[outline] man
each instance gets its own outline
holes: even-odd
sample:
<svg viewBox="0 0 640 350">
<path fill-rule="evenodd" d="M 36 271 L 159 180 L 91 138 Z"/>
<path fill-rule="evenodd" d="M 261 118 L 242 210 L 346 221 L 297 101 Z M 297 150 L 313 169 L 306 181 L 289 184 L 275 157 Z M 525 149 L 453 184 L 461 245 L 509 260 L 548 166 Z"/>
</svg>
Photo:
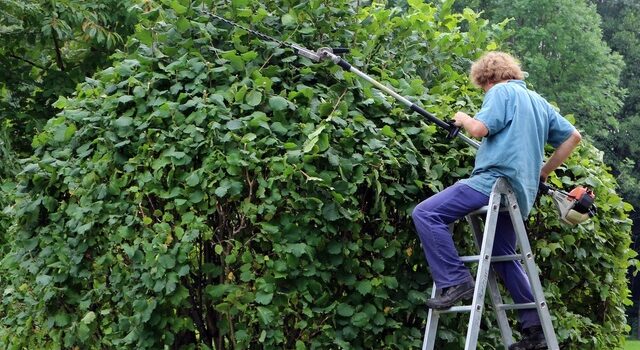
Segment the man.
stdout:
<svg viewBox="0 0 640 350">
<path fill-rule="evenodd" d="M 454 123 L 473 137 L 483 138 L 476 157 L 475 166 L 470 178 L 462 180 L 420 203 L 413 211 L 412 216 L 428 263 L 437 287 L 443 291 L 441 296 L 428 300 L 427 305 L 434 309 L 448 309 L 458 301 L 470 299 L 474 291 L 474 279 L 460 259 L 447 225 L 481 207 L 487 205 L 492 188 L 498 177 L 505 177 L 515 192 L 522 215 L 526 218 L 535 200 L 540 179 L 544 180 L 566 159 L 581 140 L 581 134 L 543 98 L 527 88 L 523 81 L 524 75 L 517 61 L 511 55 L 501 52 L 489 52 L 472 65 L 470 76 L 474 84 L 486 92 L 481 109 L 474 118 L 462 112 L 455 113 Z M 534 300 L 528 280 L 521 264 L 517 260 L 492 264 L 516 303 L 528 303 Z M 522 340 L 510 346 L 509 350 L 521 350 L 547 348 L 536 309 L 519 310 L 519 321 L 523 336 Z M 516 238 L 508 213 L 501 213 L 498 219 L 495 241 L 493 249 L 494 255 L 506 255 L 515 254 Z M 557 148 L 543 166 L 544 147 L 547 142 Z"/>
</svg>

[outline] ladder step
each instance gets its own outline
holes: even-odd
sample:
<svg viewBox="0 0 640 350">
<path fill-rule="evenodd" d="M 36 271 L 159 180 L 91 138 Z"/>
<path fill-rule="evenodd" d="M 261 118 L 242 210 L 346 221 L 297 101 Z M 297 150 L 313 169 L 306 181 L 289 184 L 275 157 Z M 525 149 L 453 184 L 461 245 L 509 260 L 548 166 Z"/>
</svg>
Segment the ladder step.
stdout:
<svg viewBox="0 0 640 350">
<path fill-rule="evenodd" d="M 492 262 L 500 262 L 509 261 L 520 260 L 524 259 L 523 255 L 521 254 L 513 254 L 515 255 L 510 255 L 494 256 L 490 258 L 491 263 Z M 461 260 L 466 263 L 473 262 L 479 262 L 480 260 L 480 255 L 474 255 L 472 256 L 466 256 L 460 257 Z"/>
<path fill-rule="evenodd" d="M 534 309 L 537 307 L 535 301 L 530 303 L 512 304 L 497 304 L 496 306 L 498 309 L 507 310 Z M 470 312 L 472 309 L 472 305 L 463 305 L 461 306 L 454 306 L 448 309 L 440 310 L 432 310 L 435 312 L 440 314 L 455 313 Z"/>
<path fill-rule="evenodd" d="M 466 215 L 470 216 L 473 216 L 484 215 L 488 212 L 489 206 L 484 206 L 474 211 Z M 501 206 L 499 211 L 502 212 L 508 211 L 508 208 L 504 206 Z"/>
<path fill-rule="evenodd" d="M 498 304 L 495 306 L 499 309 L 506 310 L 512 310 L 531 309 L 535 309 L 536 307 L 536 303 L 534 302 L 530 302 L 532 303 L 511 304 Z"/>
<path fill-rule="evenodd" d="M 464 305 L 462 306 L 454 306 L 448 309 L 440 310 L 436 310 L 434 309 L 433 311 L 440 314 L 455 313 L 469 312 L 473 309 L 471 305 Z"/>
</svg>

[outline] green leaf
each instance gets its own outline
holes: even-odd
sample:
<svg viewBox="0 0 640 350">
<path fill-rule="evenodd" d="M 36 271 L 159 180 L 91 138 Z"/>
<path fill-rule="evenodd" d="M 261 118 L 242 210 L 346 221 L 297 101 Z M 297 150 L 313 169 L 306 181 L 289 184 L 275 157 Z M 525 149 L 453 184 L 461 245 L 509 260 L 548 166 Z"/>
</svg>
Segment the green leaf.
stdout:
<svg viewBox="0 0 640 350">
<path fill-rule="evenodd" d="M 62 124 L 56 128 L 56 131 L 54 135 L 54 140 L 58 142 L 66 142 L 70 140 L 73 136 L 77 130 L 76 126 L 73 124 L 68 125 Z"/>
<path fill-rule="evenodd" d="M 263 325 L 269 325 L 273 321 L 274 315 L 273 311 L 265 307 L 258 306 L 257 309 L 258 315 L 260 320 Z"/>
<path fill-rule="evenodd" d="M 383 237 L 379 237 L 374 241 L 373 246 L 373 248 L 377 250 L 381 250 L 384 249 L 387 243 L 386 239 Z"/>
<path fill-rule="evenodd" d="M 123 103 L 123 104 L 131 101 L 135 98 L 134 97 L 130 95 L 123 95 L 118 98 L 118 102 Z"/>
<path fill-rule="evenodd" d="M 287 27 L 294 26 L 295 26 L 297 22 L 296 18 L 292 14 L 288 13 L 284 15 L 283 15 L 281 19 L 283 25 Z"/>
<path fill-rule="evenodd" d="M 307 245 L 308 244 L 302 243 L 296 243 L 294 244 L 287 244 L 284 250 L 286 252 L 293 254 L 294 256 L 299 257 L 306 253 Z"/>
<path fill-rule="evenodd" d="M 51 276 L 47 275 L 38 275 L 36 278 L 36 283 L 40 285 L 47 285 L 51 282 L 53 278 Z"/>
<path fill-rule="evenodd" d="M 227 193 L 227 192 L 231 187 L 229 183 L 224 183 L 214 191 L 215 195 L 219 197 L 224 197 Z"/>
<path fill-rule="evenodd" d="M 68 105 L 68 101 L 65 96 L 60 96 L 56 102 L 52 104 L 54 105 L 53 106 L 59 109 L 63 109 Z"/>
<path fill-rule="evenodd" d="M 140 86 L 136 86 L 133 91 L 134 96 L 138 98 L 141 98 L 145 96 L 146 92 L 144 88 Z"/>
<path fill-rule="evenodd" d="M 262 93 L 258 91 L 254 90 L 252 90 L 246 95 L 245 99 L 247 104 L 254 107 L 260 104 L 262 100 Z"/>
<path fill-rule="evenodd" d="M 176 26 L 180 32 L 184 32 L 191 28 L 191 24 L 189 20 L 186 18 L 184 17 L 180 17 L 182 18 L 179 18 L 176 24 Z"/>
<path fill-rule="evenodd" d="M 265 305 L 271 303 L 274 294 L 272 293 L 257 292 L 256 295 L 255 301 L 260 304 Z"/>
<path fill-rule="evenodd" d="M 316 136 L 311 139 L 308 139 L 305 143 L 303 147 L 303 153 L 308 153 L 315 146 L 319 139 L 318 136 Z"/>
<path fill-rule="evenodd" d="M 186 184 L 191 187 L 193 187 L 199 184 L 200 183 L 200 179 L 197 173 L 196 172 L 192 172 L 187 178 L 186 180 Z"/>
<path fill-rule="evenodd" d="M 87 324 L 87 325 L 92 323 L 96 318 L 96 314 L 92 311 L 90 311 L 85 314 L 85 315 L 81 320 L 82 323 Z"/>
<path fill-rule="evenodd" d="M 359 312 L 354 315 L 351 319 L 352 324 L 357 327 L 362 327 L 366 326 L 369 322 L 370 318 L 369 317 L 366 313 L 362 312 Z"/>
<path fill-rule="evenodd" d="M 334 203 L 331 203 L 327 204 L 323 207 L 322 214 L 324 218 L 330 221 L 334 221 L 338 219 L 340 217 L 337 210 L 336 206 Z"/>
<path fill-rule="evenodd" d="M 244 135 L 241 140 L 242 143 L 247 143 L 252 141 L 256 139 L 257 135 L 253 133 L 248 133 Z"/>
<path fill-rule="evenodd" d="M 159 262 L 160 265 L 167 269 L 173 269 L 171 268 L 175 267 L 175 259 L 172 255 L 166 254 L 165 255 L 161 255 L 158 262 Z"/>
<path fill-rule="evenodd" d="M 124 116 L 115 120 L 115 122 L 114 122 L 117 127 L 119 127 L 123 128 L 131 126 L 133 122 L 133 119 L 130 117 L 124 117 Z"/>
<path fill-rule="evenodd" d="M 171 3 L 171 8 L 179 15 L 186 13 L 188 9 L 187 7 L 182 5 L 179 0 L 173 0 Z"/>
<path fill-rule="evenodd" d="M 214 300 L 219 300 L 224 295 L 232 289 L 234 287 L 228 284 L 219 284 L 217 285 L 209 285 L 205 288 L 205 292 Z"/>
<path fill-rule="evenodd" d="M 237 130 L 243 127 L 243 123 L 242 120 L 238 119 L 235 119 L 228 122 L 227 121 L 226 127 L 227 129 L 232 130 Z"/>
<path fill-rule="evenodd" d="M 363 280 L 365 281 L 360 281 L 356 283 L 356 288 L 360 294 L 365 295 L 369 294 L 371 292 L 372 288 L 372 286 L 371 281 L 367 280 Z"/>
<path fill-rule="evenodd" d="M 354 314 L 355 310 L 351 305 L 344 303 L 342 303 L 338 305 L 337 309 L 336 309 L 338 314 L 341 316 L 347 317 L 351 317 Z"/>
<path fill-rule="evenodd" d="M 381 130 L 382 134 L 388 137 L 393 138 L 397 135 L 389 125 L 385 125 Z"/>
<path fill-rule="evenodd" d="M 274 96 L 269 99 L 269 105 L 273 110 L 278 111 L 283 110 L 287 108 L 289 103 L 286 99 L 280 96 Z"/>
<path fill-rule="evenodd" d="M 140 30 L 138 31 L 133 35 L 145 45 L 149 47 L 152 46 L 153 42 L 153 35 L 151 30 L 146 29 L 144 30 Z"/>
</svg>

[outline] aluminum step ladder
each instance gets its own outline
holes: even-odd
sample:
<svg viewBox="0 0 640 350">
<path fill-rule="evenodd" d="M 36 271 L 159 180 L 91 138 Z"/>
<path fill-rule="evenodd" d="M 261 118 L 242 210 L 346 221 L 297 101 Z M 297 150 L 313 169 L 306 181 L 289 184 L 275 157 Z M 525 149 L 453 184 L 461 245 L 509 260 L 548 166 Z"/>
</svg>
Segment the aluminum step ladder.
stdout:
<svg viewBox="0 0 640 350">
<path fill-rule="evenodd" d="M 450 313 L 470 312 L 470 316 L 464 350 L 476 350 L 486 289 L 488 285 L 492 307 L 495 311 L 502 340 L 505 350 L 514 342 L 505 310 L 530 309 L 536 308 L 539 316 L 547 344 L 548 350 L 560 350 L 553 327 L 548 307 L 546 302 L 521 214 L 514 194 L 506 179 L 499 178 L 494 186 L 490 195 L 488 205 L 473 212 L 466 216 L 474 234 L 476 244 L 480 249 L 480 255 L 461 257 L 463 262 L 478 262 L 474 293 L 471 305 L 455 306 L 445 310 L 437 310 L 429 309 L 422 350 L 434 350 L 439 318 L 441 314 Z M 535 302 L 520 304 L 504 304 L 498 286 L 495 273 L 490 267 L 490 262 L 511 261 L 518 260 L 523 262 L 525 272 L 531 285 Z M 508 211 L 514 226 L 519 254 L 492 257 L 492 251 L 499 211 Z M 441 292 L 434 284 L 431 297 L 439 296 Z M 486 213 L 484 232 L 481 227 L 481 219 Z"/>
</svg>

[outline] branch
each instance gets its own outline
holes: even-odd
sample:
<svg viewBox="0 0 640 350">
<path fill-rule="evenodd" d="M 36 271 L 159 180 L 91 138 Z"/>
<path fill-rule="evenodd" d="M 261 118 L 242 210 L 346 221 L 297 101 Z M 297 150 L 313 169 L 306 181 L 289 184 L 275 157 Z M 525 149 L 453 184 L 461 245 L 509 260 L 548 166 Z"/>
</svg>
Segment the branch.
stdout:
<svg viewBox="0 0 640 350">
<path fill-rule="evenodd" d="M 183 283 L 189 291 L 189 295 L 192 303 L 191 307 L 189 311 L 190 315 L 198 330 L 200 334 L 204 339 L 207 344 L 211 344 L 212 340 L 211 336 L 208 331 L 202 319 L 201 310 L 196 302 L 195 295 L 193 295 L 199 292 L 195 289 L 199 287 L 193 287 L 186 277 Z"/>
<path fill-rule="evenodd" d="M 54 43 L 56 55 L 56 60 L 58 68 L 62 71 L 65 71 L 65 68 L 61 53 L 60 48 L 59 42 L 57 36 L 57 32 L 54 30 L 52 30 L 52 35 Z"/>
<path fill-rule="evenodd" d="M 10 53 L 8 56 L 12 58 L 20 60 L 29 64 L 40 69 L 45 70 L 47 69 L 43 66 L 39 65 L 36 63 L 28 59 Z"/>
</svg>

